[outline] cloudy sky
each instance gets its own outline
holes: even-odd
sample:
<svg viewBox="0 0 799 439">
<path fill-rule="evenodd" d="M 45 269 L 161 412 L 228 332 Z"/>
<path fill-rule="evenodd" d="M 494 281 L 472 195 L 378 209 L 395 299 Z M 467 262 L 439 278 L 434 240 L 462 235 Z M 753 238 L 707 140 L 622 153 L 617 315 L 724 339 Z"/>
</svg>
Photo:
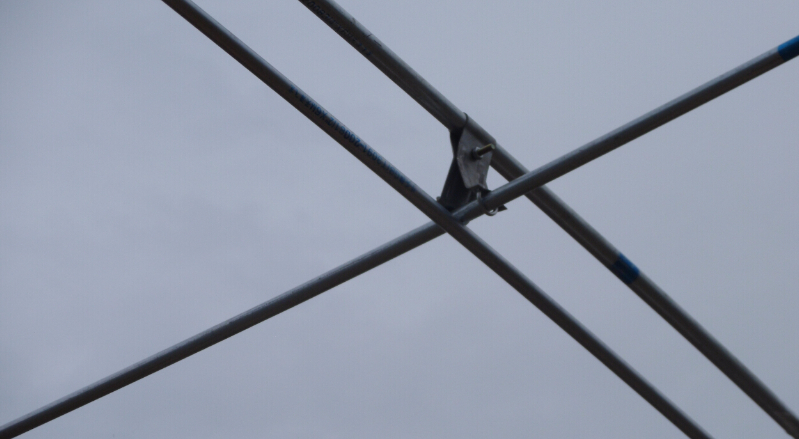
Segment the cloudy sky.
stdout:
<svg viewBox="0 0 799 439">
<path fill-rule="evenodd" d="M 0 2 L 0 424 L 10 421 L 268 299 L 426 222 L 424 216 L 220 49 L 160 1 L 5 1 Z M 566 334 L 449 237 L 443 237 L 201 353 L 26 434 L 25 438 L 415 437 L 680 438 L 681 433 Z M 621 250 L 737 356 L 795 412 L 799 411 L 799 294 L 799 179 L 795 170 L 799 159 L 799 61 L 795 60 L 550 184 L 551 188 Z M 531 169 L 545 163 L 799 34 L 799 3 L 790 0 L 645 2 L 505 1 L 341 0 L 340 4 Z M 504 214 L 469 225 L 716 438 L 787 438 L 776 424 L 639 299 L 527 200 L 516 200 Z M 199 4 L 432 195 L 439 194 L 452 156 L 445 129 L 297 1 L 203 1 Z M 492 172 L 490 187 L 504 183 Z"/>
</svg>

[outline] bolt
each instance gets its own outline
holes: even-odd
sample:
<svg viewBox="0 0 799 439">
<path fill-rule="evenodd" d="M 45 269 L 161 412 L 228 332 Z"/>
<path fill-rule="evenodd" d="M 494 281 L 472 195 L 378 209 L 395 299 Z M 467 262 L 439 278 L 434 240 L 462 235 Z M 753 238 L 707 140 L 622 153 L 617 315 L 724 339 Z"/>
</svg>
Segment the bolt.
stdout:
<svg viewBox="0 0 799 439">
<path fill-rule="evenodd" d="M 473 151 L 473 156 L 475 159 L 479 159 L 484 155 L 496 149 L 494 145 L 492 144 L 487 144 L 487 145 L 480 147 L 476 147 Z"/>
</svg>

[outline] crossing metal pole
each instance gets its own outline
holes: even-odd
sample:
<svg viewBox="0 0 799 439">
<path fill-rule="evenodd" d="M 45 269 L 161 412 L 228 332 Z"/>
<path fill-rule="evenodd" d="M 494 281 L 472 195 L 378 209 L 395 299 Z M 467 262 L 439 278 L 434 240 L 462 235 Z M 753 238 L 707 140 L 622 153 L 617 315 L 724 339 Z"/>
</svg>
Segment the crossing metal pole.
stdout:
<svg viewBox="0 0 799 439">
<path fill-rule="evenodd" d="M 281 313 L 430 241 L 446 233 L 436 223 L 430 222 L 286 292 L 141 361 L 0 427 L 0 439 L 9 439 L 35 428 L 163 369 Z M 481 203 L 473 202 L 461 208 L 453 214 L 459 221 L 468 222 L 501 205 L 491 193 Z"/>
<path fill-rule="evenodd" d="M 590 225 L 546 187 L 539 187 L 525 195 L 533 202 L 679 332 L 793 437 L 799 438 L 799 420 L 766 386 L 661 289 Z M 309 9 L 414 99 L 432 115 L 451 131 L 459 130 L 466 124 L 467 116 L 333 0 L 299 0 Z M 584 146 L 587 150 L 604 144 L 606 148 L 611 149 L 634 139 L 799 55 L 799 36 L 665 105 Z M 491 164 L 505 179 L 514 180 L 529 171 L 502 147 L 496 144 Z"/>
<path fill-rule="evenodd" d="M 10 439 L 33 429 L 163 369 L 222 341 L 306 301 L 400 255 L 444 234 L 443 230 L 433 223 L 429 223 L 305 283 L 200 333 L 155 354 L 137 363 L 10 422 L 0 427 L 0 439 Z M 473 213 L 480 214 L 480 207 L 472 206 Z"/>
<path fill-rule="evenodd" d="M 161 370 L 308 300 L 444 234 L 444 230 L 432 221 L 385 244 L 276 297 L 126 368 L 0 427 L 0 439 L 9 439 L 35 428 Z M 506 193 L 503 197 L 504 201 L 500 202 L 501 191 L 495 191 L 485 197 L 481 203 L 475 201 L 454 212 L 453 216 L 460 222 L 468 222 L 509 201 Z"/>
<path fill-rule="evenodd" d="M 518 270 L 432 198 L 338 120 L 202 10 L 189 0 L 163 0 L 171 7 L 307 117 L 376 174 L 459 242 L 588 350 L 688 436 L 694 438 L 708 438 L 707 434 L 563 309 Z M 543 171 L 547 175 L 557 175 L 552 169 L 568 169 L 581 161 L 604 153 L 601 148 L 579 150 L 577 155 L 567 155 L 566 160 Z M 529 184 L 538 180 L 522 178 L 516 181 Z M 527 187 L 519 196 L 531 189 Z"/>
<path fill-rule="evenodd" d="M 594 355 L 687 435 L 693 438 L 709 437 L 685 415 L 523 275 L 460 223 L 511 200 L 509 192 L 490 194 L 481 202 L 474 202 L 453 214 L 448 212 L 338 121 L 204 12 L 190 1 L 164 1 L 260 78 L 349 151 L 462 243 Z M 0 427 L 0 439 L 14 437 L 125 386 L 273 316 L 441 234 L 436 225 L 428 224 L 316 279 L 138 363 L 38 410 Z M 533 188 L 515 189 L 519 196 Z M 533 184 L 538 180 L 528 180 L 528 184 Z"/>
<path fill-rule="evenodd" d="M 118 389 L 231 336 L 247 328 L 302 302 L 359 274 L 442 234 L 441 229 L 430 223 L 309 282 L 183 342 L 178 344 L 124 370 L 32 413 L 0 427 L 0 438 L 13 437 Z M 485 208 L 491 209 L 500 205 L 508 200 L 509 194 L 505 193 L 504 201 L 498 201 L 500 192 L 484 198 L 484 206 L 480 207 L 473 203 L 462 210 L 477 215 Z M 517 189 L 516 192 L 530 190 L 525 188 Z M 538 180 L 531 180 L 527 183 L 534 183 Z"/>
</svg>

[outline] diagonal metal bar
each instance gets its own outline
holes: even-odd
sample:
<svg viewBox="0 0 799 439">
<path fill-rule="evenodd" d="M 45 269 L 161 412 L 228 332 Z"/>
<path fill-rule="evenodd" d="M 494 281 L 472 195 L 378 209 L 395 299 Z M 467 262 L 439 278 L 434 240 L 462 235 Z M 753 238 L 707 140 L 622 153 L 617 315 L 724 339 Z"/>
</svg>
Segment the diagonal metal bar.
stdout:
<svg viewBox="0 0 799 439">
<path fill-rule="evenodd" d="M 12 438 L 37 427 L 161 370 L 283 312 L 430 241 L 446 233 L 432 221 L 385 244 L 272 299 L 242 313 L 139 362 L 0 427 L 0 439 Z M 484 197 L 482 205 L 475 201 L 453 213 L 457 221 L 468 222 L 507 202 L 498 200 L 501 192 L 496 191 Z"/>
<path fill-rule="evenodd" d="M 341 284 L 423 244 L 445 233 L 441 228 L 431 222 L 313 279 L 242 313 L 113 374 L 43 407 L 14 420 L 0 427 L 0 438 L 7 439 L 15 437 L 94 401 L 180 361 L 281 313 Z M 475 216 L 481 215 L 481 208 L 475 204 L 471 208 L 471 213 Z M 464 207 L 463 211 L 469 211 L 468 207 Z"/>
<path fill-rule="evenodd" d="M 793 437 L 799 438 L 799 420 L 767 387 L 650 279 L 582 218 L 546 187 L 539 187 L 525 195 L 594 256 L 701 352 Z M 466 115 L 433 87 L 333 0 L 299 0 L 303 4 L 356 49 L 451 131 L 460 129 L 467 123 Z M 650 113 L 589 144 L 627 142 L 650 131 L 796 56 L 799 52 L 799 36 L 749 63 L 745 64 Z M 504 149 L 497 145 L 491 165 L 504 177 L 511 181 L 529 171 Z"/>
<path fill-rule="evenodd" d="M 32 413 L 0 427 L 0 438 L 13 437 L 118 389 L 199 351 L 304 301 L 367 270 L 434 238 L 444 233 L 431 223 L 412 232 L 334 270 L 221 324 L 94 384 L 71 395 Z M 496 196 L 487 196 L 485 200 L 484 207 L 491 209 L 507 201 L 500 202 Z M 467 208 L 473 211 L 482 210 L 473 203 Z M 142 373 L 138 378 L 130 378 L 135 373 Z M 177 355 L 181 358 L 167 358 L 171 355 Z"/>
<path fill-rule="evenodd" d="M 445 233 L 433 223 L 429 223 L 406 234 L 320 276 L 200 333 L 124 369 L 0 427 L 0 438 L 5 439 L 12 438 L 35 428 L 163 369 L 285 311 L 429 241 Z"/>
<path fill-rule="evenodd" d="M 124 369 L 0 427 L 0 439 L 15 437 L 107 395 L 199 352 L 350 280 L 446 233 L 432 221 L 411 231 L 274 298 L 170 347 Z M 501 205 L 496 196 L 490 193 L 481 204 L 473 202 L 456 211 L 453 215 L 459 221 L 466 223 Z"/>
<path fill-rule="evenodd" d="M 430 223 L 288 292 L 89 386 L 0 427 L 0 439 L 10 438 L 21 434 L 162 369 L 317 295 L 442 234 L 442 230 L 434 223 Z M 481 203 L 473 202 L 451 215 L 415 186 L 353 134 L 295 87 L 258 56 L 192 3 L 183 1 L 166 2 L 232 55 L 231 51 L 240 51 L 243 57 L 233 56 L 274 89 L 278 91 L 268 79 L 290 89 L 298 100 L 290 102 L 329 134 L 324 122 L 339 135 L 332 135 L 341 145 L 360 145 L 361 154 L 357 157 L 372 168 L 376 167 L 381 170 L 381 177 L 395 187 L 400 186 L 415 191 L 426 205 L 444 217 L 450 227 L 453 222 L 468 234 L 472 234 L 460 222 L 469 220 L 510 200 L 508 193 L 500 201 L 500 192 L 488 195 Z M 690 437 L 709 437 L 683 414 L 555 303 L 499 256 L 494 254 L 494 258 L 499 260 L 503 277 L 514 277 L 517 289 L 618 375 Z M 493 251 L 475 236 L 478 245 L 487 249 L 490 256 Z M 519 196 L 533 188 L 529 187 L 518 192 Z M 256 63 L 247 65 L 247 59 Z M 320 117 L 323 123 L 313 117 Z"/>
<path fill-rule="evenodd" d="M 428 242 L 447 233 L 432 221 L 376 248 L 309 281 L 202 332 L 60 399 L 14 420 L 0 427 L 0 439 L 13 438 L 105 396 L 199 352 L 283 312 Z M 496 191 L 484 197 L 482 204 L 475 201 L 457 210 L 453 215 L 458 221 L 466 223 L 507 202 L 509 196 Z"/>
<path fill-rule="evenodd" d="M 688 436 L 694 438 L 708 438 L 707 434 L 643 378 L 548 296 L 529 279 L 390 163 L 328 112 L 212 18 L 189 0 L 163 0 L 167 4 L 249 70 L 336 141 L 471 252 L 576 340 Z M 590 154 L 580 153 L 575 157 L 567 156 L 567 161 L 553 168 L 567 168 Z M 523 177 L 507 185 L 512 186 L 519 181 L 529 184 L 538 180 Z M 556 175 L 549 168 L 543 174 Z M 522 195 L 531 189 L 526 188 L 517 194 Z M 513 191 L 504 191 L 508 197 Z"/>
</svg>

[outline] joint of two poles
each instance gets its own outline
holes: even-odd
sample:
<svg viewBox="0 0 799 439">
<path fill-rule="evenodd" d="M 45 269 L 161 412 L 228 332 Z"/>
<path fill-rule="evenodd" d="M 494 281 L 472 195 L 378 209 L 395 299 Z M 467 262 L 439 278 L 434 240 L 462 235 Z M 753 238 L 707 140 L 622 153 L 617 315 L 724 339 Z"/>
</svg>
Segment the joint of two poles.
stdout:
<svg viewBox="0 0 799 439">
<path fill-rule="evenodd" d="M 799 438 L 799 420 L 776 396 L 631 262 L 544 185 L 799 55 L 799 36 L 617 129 L 531 172 L 512 157 L 483 129 L 451 103 L 332 0 L 299 0 L 449 129 L 454 157 L 440 198 L 434 200 L 353 133 L 238 39 L 189 0 L 162 0 L 232 56 L 354 155 L 434 221 L 408 233 L 325 274 L 91 385 L 0 427 L 0 439 L 14 437 L 104 396 L 236 334 L 446 233 L 451 235 L 569 334 L 689 437 L 706 438 L 711 437 L 506 260 L 464 225 L 482 214 L 493 215 L 509 201 L 524 195 L 540 208 L 676 329 L 793 437 Z M 511 182 L 493 191 L 488 190 L 485 179 L 490 165 Z"/>
</svg>

